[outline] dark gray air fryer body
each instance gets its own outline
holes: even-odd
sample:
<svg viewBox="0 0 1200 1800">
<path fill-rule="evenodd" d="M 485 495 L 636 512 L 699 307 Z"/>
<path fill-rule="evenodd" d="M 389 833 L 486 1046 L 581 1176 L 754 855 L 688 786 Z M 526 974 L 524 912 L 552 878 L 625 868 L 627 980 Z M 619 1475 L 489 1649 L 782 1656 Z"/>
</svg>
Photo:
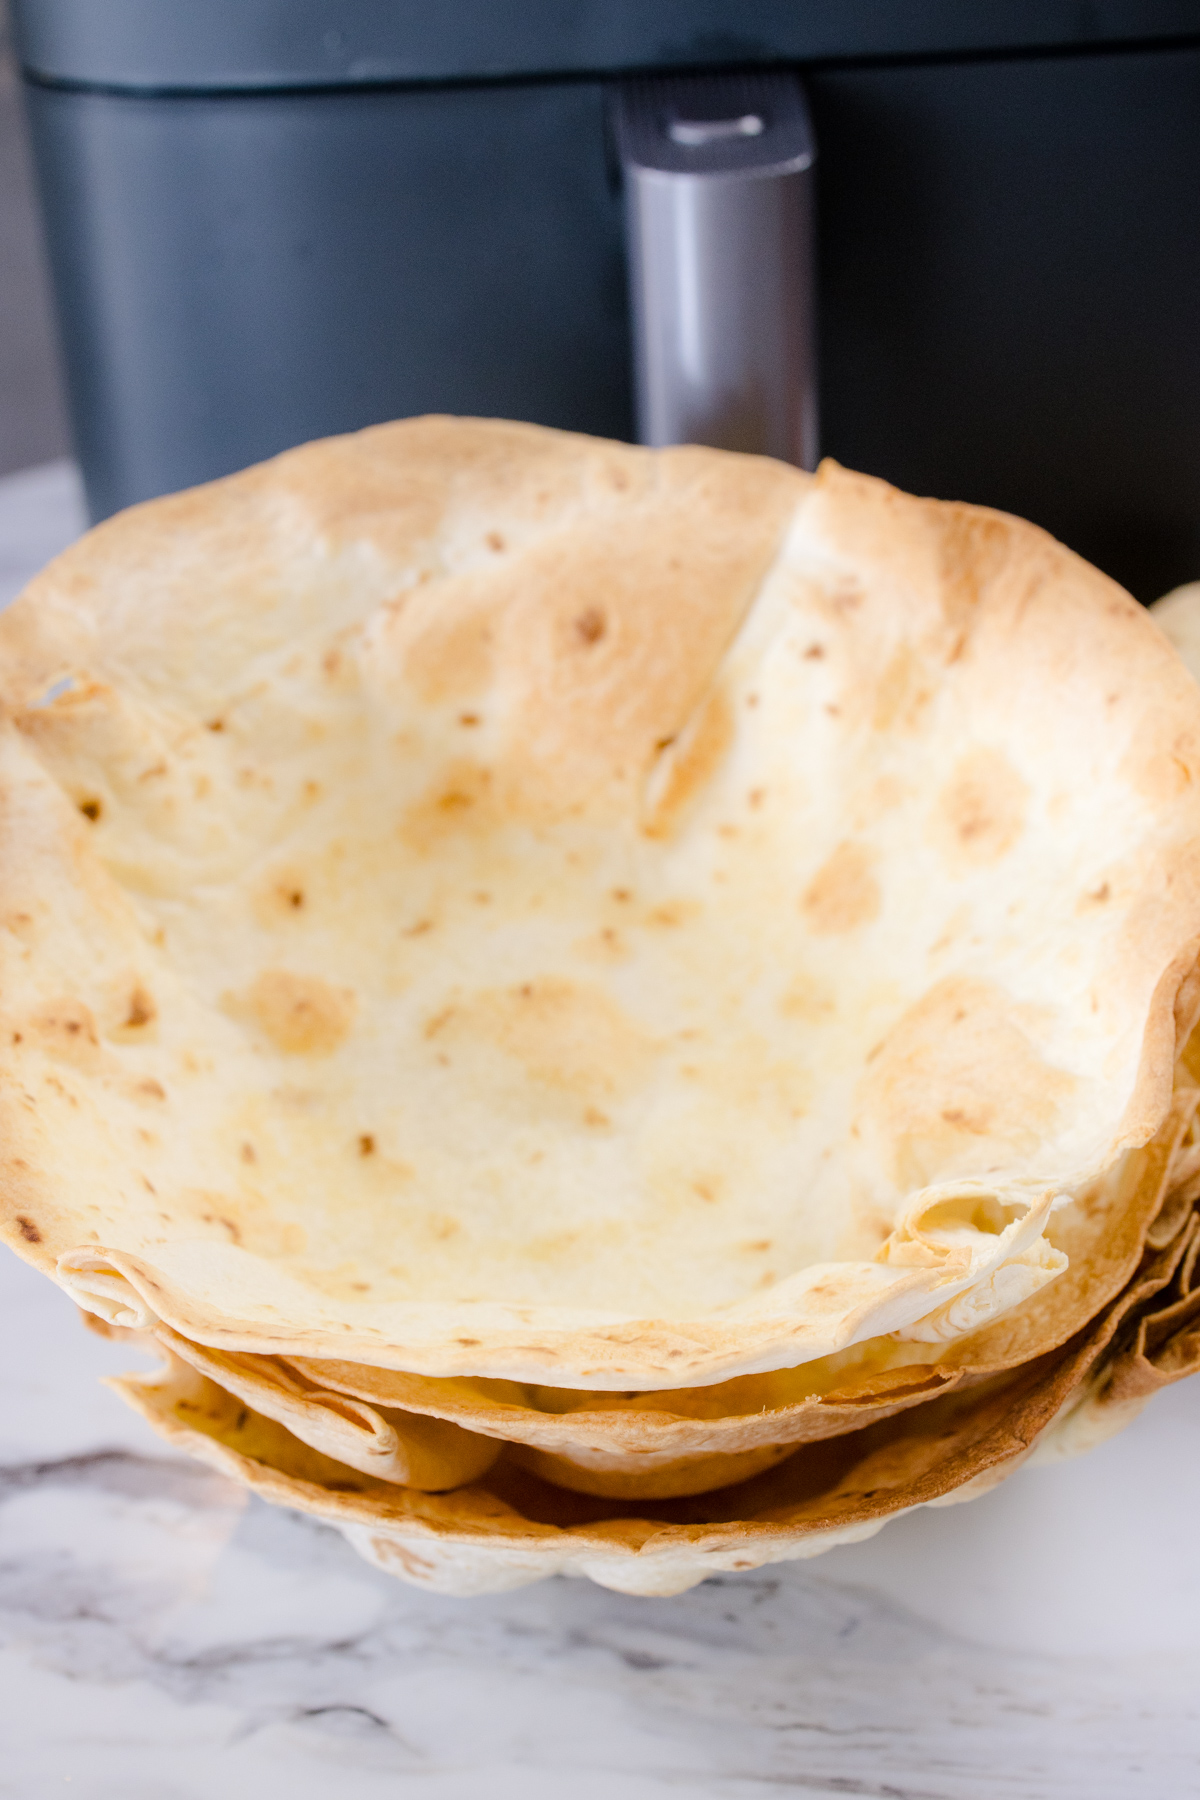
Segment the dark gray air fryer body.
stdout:
<svg viewBox="0 0 1200 1800">
<path fill-rule="evenodd" d="M 625 218 L 612 94 L 627 74 L 793 68 L 805 81 L 815 140 L 821 451 L 915 490 L 988 503 L 1031 516 L 1148 599 L 1200 567 L 1200 0 L 994 1 L 987 5 L 770 0 L 466 0 L 437 7 L 413 0 L 18 0 L 18 25 L 80 451 L 94 514 L 222 473 L 305 439 L 427 409 L 496 414 L 622 437 L 635 434 Z"/>
<path fill-rule="evenodd" d="M 281 94 L 137 96 L 31 85 L 29 100 L 80 453 L 93 512 L 101 516 L 135 500 L 219 475 L 307 439 L 428 410 L 527 418 L 619 437 L 633 432 L 621 209 L 606 163 L 603 89 L 594 83 Z"/>
</svg>

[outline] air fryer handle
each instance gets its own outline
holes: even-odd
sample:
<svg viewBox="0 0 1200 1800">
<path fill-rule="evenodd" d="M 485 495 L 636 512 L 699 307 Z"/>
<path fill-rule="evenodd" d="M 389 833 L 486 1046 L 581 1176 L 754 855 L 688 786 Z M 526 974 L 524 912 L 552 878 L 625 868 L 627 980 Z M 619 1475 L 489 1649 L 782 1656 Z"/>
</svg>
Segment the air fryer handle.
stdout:
<svg viewBox="0 0 1200 1800">
<path fill-rule="evenodd" d="M 811 470 L 818 453 L 814 222 L 814 145 L 803 89 L 795 76 L 770 73 L 759 76 L 635 78 L 620 85 L 616 103 L 617 135 L 624 173 L 639 437 L 649 445 L 696 443 L 769 454 Z"/>
</svg>

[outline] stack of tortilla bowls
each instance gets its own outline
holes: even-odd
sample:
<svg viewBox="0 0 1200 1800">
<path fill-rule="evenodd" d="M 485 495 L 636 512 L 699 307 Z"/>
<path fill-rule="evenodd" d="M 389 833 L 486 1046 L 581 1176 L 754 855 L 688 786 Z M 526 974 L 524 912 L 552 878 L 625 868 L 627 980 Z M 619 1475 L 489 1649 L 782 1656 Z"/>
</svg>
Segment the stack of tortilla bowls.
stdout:
<svg viewBox="0 0 1200 1800">
<path fill-rule="evenodd" d="M 1199 1360 L 1200 692 L 1163 635 L 1124 593 L 1033 527 L 982 509 L 915 500 L 827 463 L 814 479 L 764 460 L 693 449 L 654 453 L 521 426 L 429 418 L 331 441 L 110 520 L 52 565 L 0 622 L 0 1228 L 102 1326 L 158 1345 L 163 1370 L 116 1384 L 160 1433 L 271 1499 L 328 1518 L 386 1569 L 449 1592 L 496 1590 L 562 1571 L 650 1594 L 868 1535 L 893 1512 L 979 1493 L 1028 1457 L 1085 1445 Z"/>
</svg>

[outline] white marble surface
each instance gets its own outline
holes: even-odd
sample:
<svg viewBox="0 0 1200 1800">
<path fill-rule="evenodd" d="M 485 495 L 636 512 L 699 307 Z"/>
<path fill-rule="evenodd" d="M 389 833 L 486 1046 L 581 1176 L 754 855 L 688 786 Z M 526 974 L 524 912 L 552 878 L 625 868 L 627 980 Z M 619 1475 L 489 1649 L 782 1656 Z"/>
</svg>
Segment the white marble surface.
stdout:
<svg viewBox="0 0 1200 1800">
<path fill-rule="evenodd" d="M 0 1250 L 0 1797 L 19 1800 L 70 1792 L 90 1800 L 377 1800 L 410 1793 L 421 1800 L 764 1800 L 796 1794 L 919 1800 L 1183 1800 L 1200 1789 L 1200 1381 L 1168 1391 L 1125 1434 L 1079 1462 L 1025 1471 L 979 1502 L 902 1517 L 870 1543 L 759 1574 L 718 1578 L 675 1600 L 639 1600 L 560 1580 L 491 1599 L 449 1601 L 406 1588 L 360 1563 L 334 1532 L 249 1499 L 218 1476 L 173 1457 L 97 1380 L 138 1360 L 86 1332 L 64 1295 Z M 0 581 L 13 588 L 28 566 L 72 535 L 79 499 L 69 466 L 0 481 Z"/>
</svg>

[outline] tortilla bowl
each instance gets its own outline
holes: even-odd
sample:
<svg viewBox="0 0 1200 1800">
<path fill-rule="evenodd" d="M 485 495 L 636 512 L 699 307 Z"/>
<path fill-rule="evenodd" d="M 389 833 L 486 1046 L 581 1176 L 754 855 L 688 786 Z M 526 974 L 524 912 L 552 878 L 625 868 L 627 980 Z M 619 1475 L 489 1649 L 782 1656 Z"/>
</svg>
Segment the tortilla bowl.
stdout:
<svg viewBox="0 0 1200 1800">
<path fill-rule="evenodd" d="M 581 1492 L 617 1498 L 669 1498 L 721 1488 L 768 1469 L 802 1444 L 855 1431 L 1059 1347 L 1109 1302 L 1133 1274 L 1144 1251 L 1174 1242 L 1200 1191 L 1200 1149 L 1194 1141 L 1198 1091 L 1189 1076 L 1194 1035 L 1177 1069 L 1175 1104 L 1152 1144 L 1128 1156 L 1113 1193 L 1124 1202 L 1085 1213 L 1100 1244 L 1094 1263 L 1073 1257 L 1070 1275 L 1049 1292 L 1068 1299 L 1053 1315 L 1059 1335 L 1010 1363 L 998 1362 L 986 1343 L 995 1326 L 954 1347 L 954 1363 L 886 1365 L 886 1357 L 907 1347 L 886 1343 L 863 1346 L 863 1363 L 834 1375 L 813 1366 L 698 1389 L 623 1396 L 529 1389 L 513 1383 L 436 1380 L 358 1365 L 221 1352 L 192 1343 L 162 1325 L 141 1340 L 145 1348 L 165 1350 L 316 1450 L 362 1472 L 429 1492 L 465 1484 L 491 1466 L 507 1443 L 510 1457 L 548 1480 Z M 1131 1238 L 1135 1245 L 1132 1263 L 1124 1264 Z M 789 1390 L 808 1397 L 789 1402 Z"/>
<path fill-rule="evenodd" d="M 49 567 L 0 623 L 0 1230 L 98 1316 L 228 1354 L 367 1366 L 413 1376 L 613 1392 L 688 1390 L 828 1360 L 884 1338 L 953 1371 L 954 1346 L 1008 1320 L 1004 1364 L 1062 1330 L 1024 1325 L 1068 1268 L 1052 1234 L 1164 1127 L 1200 924 L 1200 692 L 1129 596 L 1034 528 L 987 510 L 915 500 L 827 463 L 815 479 L 763 460 L 690 449 L 654 453 L 498 422 L 427 419 L 333 440 L 107 522 Z M 1113 1259 L 1085 1307 L 1137 1256 L 1145 1194 L 1135 1181 Z"/>
<path fill-rule="evenodd" d="M 386 1480 L 433 1492 L 463 1485 L 492 1466 L 505 1440 L 543 1457 L 533 1469 L 568 1487 L 577 1484 L 576 1463 L 605 1458 L 602 1481 L 615 1469 L 636 1477 L 643 1500 L 663 1495 L 665 1476 L 675 1495 L 725 1485 L 753 1472 L 720 1446 L 747 1444 L 747 1427 L 760 1445 L 787 1446 L 847 1432 L 933 1397 L 965 1377 L 998 1372 L 1018 1325 L 1018 1346 L 1041 1358 L 1110 1305 L 1142 1260 L 1142 1278 L 1109 1314 L 1120 1320 L 1114 1337 L 1038 1441 L 1038 1460 L 1076 1453 L 1120 1428 L 1161 1385 L 1195 1369 L 1200 1359 L 1200 1234 L 1193 1208 L 1200 1195 L 1200 1151 L 1194 1118 L 1200 1037 L 1193 1029 L 1196 979 L 1180 990 L 1176 1017 L 1184 1047 L 1176 1067 L 1173 1106 L 1151 1144 L 1127 1155 L 1121 1168 L 1099 1187 L 1094 1205 L 1072 1208 L 1064 1215 L 1070 1235 L 1069 1271 L 1048 1292 L 1016 1314 L 943 1352 L 937 1366 L 885 1365 L 882 1352 L 912 1356 L 911 1345 L 860 1346 L 858 1380 L 844 1352 L 841 1369 L 804 1368 L 671 1393 L 617 1396 L 532 1389 L 513 1383 L 424 1378 L 361 1365 L 224 1353 L 198 1347 L 159 1325 L 157 1344 L 331 1460 Z M 1200 583 L 1155 608 L 1185 657 L 1200 670 Z M 414 1430 L 424 1419 L 448 1424 L 440 1458 L 413 1456 Z M 1045 1342 L 1046 1318 L 1049 1303 L 1058 1336 Z M 825 1413 L 803 1436 L 805 1413 Z M 85 1318 L 110 1335 L 131 1335 Z M 1163 1290 L 1163 1251 L 1172 1270 Z M 808 1397 L 789 1401 L 793 1387 Z M 645 1481 L 651 1465 L 659 1485 Z"/>
<path fill-rule="evenodd" d="M 171 1444 L 205 1460 L 263 1497 L 336 1524 L 366 1558 L 406 1581 L 452 1595 L 503 1591 L 555 1574 L 579 1575 L 624 1592 L 662 1595 L 684 1591 L 712 1574 L 802 1558 L 873 1535 L 889 1518 L 918 1505 L 949 1504 L 980 1496 L 1035 1454 L 1045 1459 L 1073 1453 L 1129 1421 L 1133 1409 L 1116 1405 L 1100 1430 L 1093 1411 L 1113 1378 L 1153 1342 L 1158 1386 L 1200 1367 L 1196 1304 L 1200 1216 L 1192 1209 L 1168 1245 L 1146 1251 L 1135 1277 L 1095 1321 L 1058 1351 L 1004 1375 L 987 1377 L 891 1420 L 799 1449 L 771 1471 L 734 1486 L 689 1499 L 626 1501 L 592 1498 L 549 1484 L 503 1455 L 481 1480 L 449 1493 L 420 1493 L 369 1477 L 322 1455 L 172 1355 L 163 1371 L 109 1383 Z"/>
</svg>

